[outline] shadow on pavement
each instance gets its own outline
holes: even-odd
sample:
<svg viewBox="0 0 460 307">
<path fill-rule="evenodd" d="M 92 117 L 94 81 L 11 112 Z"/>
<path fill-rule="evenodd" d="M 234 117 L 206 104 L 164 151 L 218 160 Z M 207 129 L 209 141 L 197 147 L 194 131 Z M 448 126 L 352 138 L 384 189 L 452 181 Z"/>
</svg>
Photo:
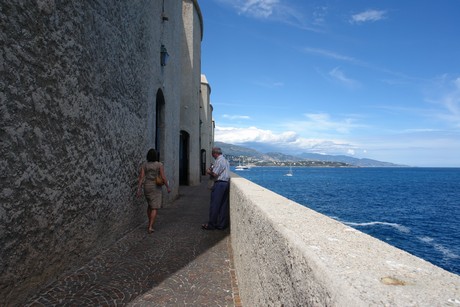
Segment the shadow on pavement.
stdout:
<svg viewBox="0 0 460 307">
<path fill-rule="evenodd" d="M 229 231 L 207 231 L 201 229 L 201 224 L 207 221 L 210 193 L 205 180 L 201 185 L 193 187 L 180 186 L 180 196 L 170 207 L 159 210 L 154 234 L 148 234 L 146 223 L 133 230 L 107 250 L 76 271 L 61 277 L 25 304 L 29 306 L 54 306 L 58 305 L 87 306 L 180 306 L 184 305 L 217 306 L 233 306 L 232 278 L 229 271 L 232 267 L 230 252 Z"/>
</svg>

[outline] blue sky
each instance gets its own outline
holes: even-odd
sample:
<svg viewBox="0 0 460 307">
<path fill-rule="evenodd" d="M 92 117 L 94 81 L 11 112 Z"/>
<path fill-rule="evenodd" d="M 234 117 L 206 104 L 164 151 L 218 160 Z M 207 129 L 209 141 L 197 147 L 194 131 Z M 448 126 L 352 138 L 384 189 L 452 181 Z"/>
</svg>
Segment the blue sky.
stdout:
<svg viewBox="0 0 460 307">
<path fill-rule="evenodd" d="M 199 4 L 204 17 L 204 35 L 202 43 L 202 73 L 206 75 L 211 87 L 211 102 L 214 108 L 213 115 L 216 123 L 215 140 L 259 149 L 293 154 L 307 152 L 337 155 L 342 154 L 414 166 L 460 167 L 460 1 L 400 0 L 379 1 L 333 0 L 200 0 Z"/>
</svg>

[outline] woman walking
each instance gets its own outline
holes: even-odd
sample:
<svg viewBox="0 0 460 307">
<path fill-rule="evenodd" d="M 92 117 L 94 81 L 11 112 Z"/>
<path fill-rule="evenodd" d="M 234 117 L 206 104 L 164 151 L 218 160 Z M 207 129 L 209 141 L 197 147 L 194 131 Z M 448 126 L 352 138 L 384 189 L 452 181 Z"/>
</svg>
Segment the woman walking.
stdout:
<svg viewBox="0 0 460 307">
<path fill-rule="evenodd" d="M 148 206 L 147 205 L 148 227 L 148 233 L 150 234 L 155 231 L 153 228 L 157 214 L 157 209 L 161 208 L 162 202 L 162 185 L 157 185 L 156 180 L 157 176 L 160 176 L 166 187 L 169 194 L 171 191 L 166 178 L 163 165 L 162 163 L 158 161 L 158 155 L 156 149 L 150 149 L 147 154 L 147 162 L 144 162 L 140 170 L 138 181 L 137 197 L 141 197 L 141 188 L 144 187 L 144 194 L 146 198 Z"/>
</svg>

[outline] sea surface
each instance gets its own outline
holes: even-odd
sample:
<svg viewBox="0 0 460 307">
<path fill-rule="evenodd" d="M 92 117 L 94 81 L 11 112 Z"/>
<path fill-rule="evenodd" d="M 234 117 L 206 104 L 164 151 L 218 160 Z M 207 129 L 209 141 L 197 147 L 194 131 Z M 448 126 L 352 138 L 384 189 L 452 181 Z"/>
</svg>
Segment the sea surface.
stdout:
<svg viewBox="0 0 460 307">
<path fill-rule="evenodd" d="M 248 170 L 234 171 L 239 175 L 298 203 L 323 214 L 428 261 L 460 276 L 460 168 L 328 168 L 292 167 L 293 177 L 286 176 L 289 167 L 253 167 Z"/>
</svg>

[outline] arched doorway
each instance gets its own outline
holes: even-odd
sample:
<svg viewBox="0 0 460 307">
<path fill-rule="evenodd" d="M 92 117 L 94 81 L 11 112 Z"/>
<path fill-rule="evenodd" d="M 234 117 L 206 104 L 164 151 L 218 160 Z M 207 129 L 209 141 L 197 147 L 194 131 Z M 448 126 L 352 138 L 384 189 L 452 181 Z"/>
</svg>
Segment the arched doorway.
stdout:
<svg viewBox="0 0 460 307">
<path fill-rule="evenodd" d="M 189 142 L 190 138 L 189 134 L 185 131 L 182 130 L 180 133 L 179 159 L 179 184 L 182 185 L 188 185 L 189 183 Z"/>
</svg>

